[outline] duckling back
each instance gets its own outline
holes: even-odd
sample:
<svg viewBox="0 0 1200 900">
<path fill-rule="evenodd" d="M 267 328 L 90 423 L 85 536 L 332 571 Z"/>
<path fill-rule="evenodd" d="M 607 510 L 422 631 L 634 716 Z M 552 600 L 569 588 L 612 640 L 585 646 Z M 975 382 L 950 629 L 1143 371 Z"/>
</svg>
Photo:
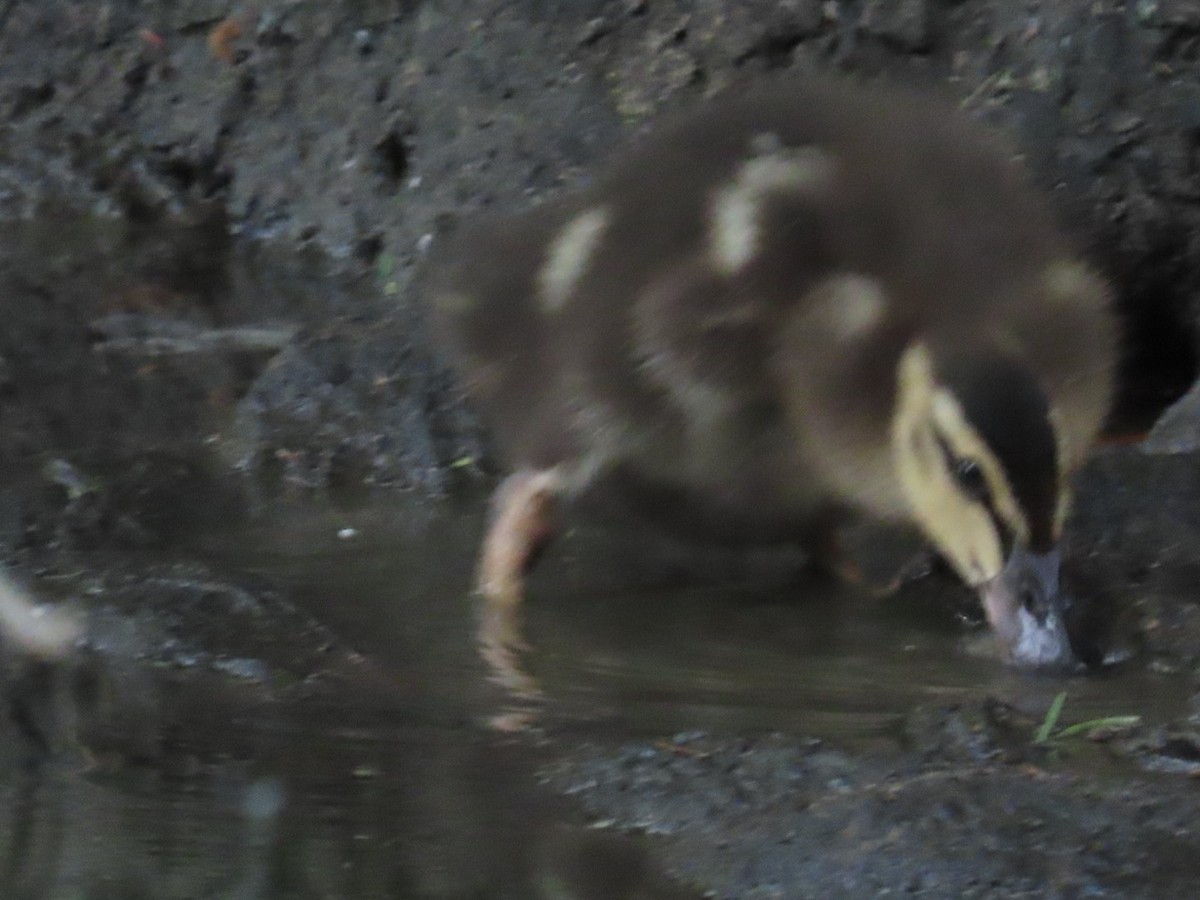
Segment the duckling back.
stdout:
<svg viewBox="0 0 1200 900">
<path fill-rule="evenodd" d="M 537 283 L 547 245 L 561 227 L 568 211 L 560 205 L 548 204 L 517 215 L 485 217 L 463 224 L 450 238 L 439 242 L 431 260 L 431 322 L 435 340 L 449 352 L 467 390 L 499 443 L 499 448 L 509 466 L 548 467 L 577 452 L 568 428 L 570 399 L 563 377 L 562 346 L 541 307 Z"/>
<path fill-rule="evenodd" d="M 514 467 L 566 467 L 579 484 L 607 471 L 695 499 L 726 523 L 779 523 L 781 532 L 832 502 L 844 501 L 883 514 L 903 513 L 889 446 L 899 360 L 906 347 L 923 334 L 945 344 L 1003 334 L 1051 384 L 1068 384 L 1086 358 L 1045 344 L 1046 293 L 1028 289 L 1057 261 L 1072 256 L 1046 205 L 1027 184 L 1004 147 L 936 102 L 816 80 L 775 86 L 707 106 L 668 123 L 625 154 L 586 191 L 518 216 L 475 224 L 455 241 L 434 297 L 442 332 Z M 1110 324 L 1087 306 L 1050 313 L 1056 325 L 1106 335 Z M 1079 418 L 1081 432 L 1099 426 L 1091 411 Z"/>
</svg>

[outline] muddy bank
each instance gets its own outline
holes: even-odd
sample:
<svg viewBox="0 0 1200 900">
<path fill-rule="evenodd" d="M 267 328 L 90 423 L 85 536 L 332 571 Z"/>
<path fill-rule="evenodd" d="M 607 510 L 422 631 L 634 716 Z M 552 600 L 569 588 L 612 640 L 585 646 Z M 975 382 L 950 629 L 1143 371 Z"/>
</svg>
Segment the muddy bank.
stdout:
<svg viewBox="0 0 1200 900">
<path fill-rule="evenodd" d="M 487 205 L 511 207 L 582 181 L 590 165 L 658 112 L 737 85 L 821 67 L 922 84 L 961 100 L 969 110 L 1007 130 L 1058 204 L 1067 224 L 1119 287 L 1132 338 L 1122 412 L 1137 423 L 1189 385 L 1195 366 L 1195 150 L 1200 118 L 1195 45 L 1200 16 L 1190 3 L 970 2 L 639 3 L 631 2 L 516 3 L 503 0 L 408 3 L 86 3 L 10 2 L 2 13 L 0 92 L 0 212 L 27 217 L 52 197 L 142 223 L 150 232 L 162 219 L 206 220 L 244 236 L 324 248 L 377 280 L 399 306 L 412 305 L 413 280 L 424 246 L 448 221 Z M 299 379 L 315 377 L 308 353 L 293 361 Z"/>
<path fill-rule="evenodd" d="M 15 0 L 0 10 L 0 298 L 0 549 L 37 595 L 84 610 L 90 632 L 80 657 L 61 669 L 6 656 L 0 879 L 19 896 L 79 888 L 133 896 L 555 897 L 858 896 L 890 890 L 925 896 L 1168 895 L 1195 883 L 1192 780 L 1197 769 L 1196 666 L 1200 659 L 1200 502 L 1193 402 L 1159 427 L 1152 447 L 1107 449 L 1081 474 L 1067 570 L 1098 653 L 1120 663 L 1101 676 L 1021 679 L 971 652 L 971 599 L 953 583 L 927 579 L 886 608 L 856 594 L 798 599 L 786 573 L 673 546 L 647 553 L 643 535 L 575 530 L 533 581 L 530 666 L 547 693 L 536 734 L 505 739 L 483 726 L 502 703 L 472 649 L 473 610 L 466 599 L 490 463 L 486 440 L 423 339 L 419 264 L 435 235 L 482 207 L 514 207 L 585 181 L 591 164 L 660 111 L 736 85 L 821 66 L 935 86 L 1010 132 L 1078 237 L 1118 285 L 1130 327 L 1122 422 L 1144 426 L 1191 382 L 1195 360 L 1197 67 L 1199 16 L 1190 3 L 994 2 L 634 2 L 80 3 Z M 1058 692 L 1068 692 L 1065 724 L 1119 714 L 1143 717 L 1098 742 L 1036 743 L 1036 728 Z"/>
<path fill-rule="evenodd" d="M 1190 819 L 1168 785 L 1144 782 L 1109 784 L 1044 767 L 1045 757 L 1022 761 L 998 748 L 995 732 L 1005 726 L 1003 709 L 967 708 L 939 715 L 939 750 L 928 753 L 924 766 L 883 756 L 848 755 L 822 744 L 775 737 L 729 740 L 688 733 L 662 742 L 589 752 L 552 771 L 551 782 L 584 802 L 591 813 L 618 826 L 650 833 L 669 870 L 724 897 L 752 898 L 908 895 L 934 897 L 1116 896 L 1149 898 L 1187 893 L 1196 873 L 1190 850 L 1194 835 Z M 1153 877 L 1142 867 L 1153 858 Z"/>
</svg>

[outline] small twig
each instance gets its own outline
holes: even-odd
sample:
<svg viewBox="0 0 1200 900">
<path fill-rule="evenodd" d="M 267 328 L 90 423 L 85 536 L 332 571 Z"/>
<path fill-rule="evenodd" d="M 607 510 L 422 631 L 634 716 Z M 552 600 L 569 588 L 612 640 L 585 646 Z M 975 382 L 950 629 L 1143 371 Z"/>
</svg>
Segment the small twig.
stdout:
<svg viewBox="0 0 1200 900">
<path fill-rule="evenodd" d="M 128 316 L 118 315 L 95 321 L 90 327 L 103 337 L 94 347 L 98 352 L 135 354 L 154 357 L 242 352 L 277 353 L 293 340 L 297 329 L 295 325 L 263 326 L 241 326 L 226 328 L 207 329 L 176 320 L 131 320 Z"/>
</svg>

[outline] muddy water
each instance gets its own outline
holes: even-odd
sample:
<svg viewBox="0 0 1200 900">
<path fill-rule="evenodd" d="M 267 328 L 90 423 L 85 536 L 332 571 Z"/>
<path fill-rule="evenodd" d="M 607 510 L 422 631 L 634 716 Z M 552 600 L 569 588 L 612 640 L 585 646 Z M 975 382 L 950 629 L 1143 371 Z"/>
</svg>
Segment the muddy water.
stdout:
<svg viewBox="0 0 1200 900">
<path fill-rule="evenodd" d="M 531 580 L 525 623 L 529 648 L 523 663 L 545 693 L 537 725 L 554 732 L 608 732 L 633 737 L 699 729 L 797 732 L 850 745 L 888 737 L 915 706 L 995 698 L 1039 718 L 1057 693 L 1066 691 L 1073 721 L 1134 712 L 1153 724 L 1182 714 L 1191 683 L 1132 663 L 1097 674 L 1028 673 L 1014 670 L 995 660 L 986 631 L 965 628 L 943 609 L 804 579 L 757 578 L 741 584 L 705 584 L 652 571 L 656 548 L 621 540 L 602 526 L 585 524 L 573 529 L 547 556 Z M 472 501 L 430 512 L 402 499 L 359 510 L 306 509 L 270 511 L 248 529 L 205 540 L 204 548 L 215 558 L 284 586 L 297 602 L 364 654 L 402 679 L 417 679 L 448 710 L 484 721 L 505 695 L 490 688 L 471 644 L 477 609 L 468 588 L 484 520 L 482 502 Z M 934 583 L 925 592 L 962 592 L 956 585 Z"/>
<path fill-rule="evenodd" d="M 580 811 L 541 783 L 538 770 L 555 755 L 535 738 L 498 736 L 484 725 L 507 700 L 490 682 L 472 647 L 475 613 L 467 586 L 483 517 L 479 502 L 431 512 L 417 503 L 393 500 L 355 509 L 280 504 L 260 511 L 250 523 L 195 537 L 188 549 L 243 580 L 280 591 L 354 652 L 324 683 L 281 700 L 256 676 L 230 679 L 190 670 L 143 671 L 122 683 L 142 696 L 137 709 L 122 708 L 129 728 L 147 731 L 144 754 L 130 754 L 123 734 L 120 754 L 66 754 L 69 764 L 10 755 L 0 790 L 0 862 L 15 897 L 610 897 L 635 888 L 644 896 L 689 896 L 666 882 L 632 841 L 584 829 Z M 788 742 L 822 738 L 850 750 L 904 745 L 903 723 L 916 707 L 999 697 L 1039 717 L 1057 691 L 1068 690 L 1072 720 L 1135 711 L 1153 721 L 1179 715 L 1187 693 L 1180 681 L 1135 669 L 1109 678 L 1021 676 L 985 656 L 956 623 L 844 591 L 788 586 L 642 585 L 629 545 L 602 531 L 583 528 L 567 537 L 534 578 L 529 609 L 527 666 L 546 692 L 537 718 L 540 734 L 616 742 L 698 731 L 728 735 L 780 731 Z"/>
<path fill-rule="evenodd" d="M 497 701 L 471 646 L 472 615 L 451 548 L 465 550 L 471 519 L 396 516 L 390 508 L 351 514 L 289 508 L 240 530 L 196 537 L 190 548 L 257 587 L 283 588 L 303 613 L 327 619 L 333 633 L 329 665 L 302 684 L 276 684 L 280 671 L 239 654 L 211 665 L 153 666 L 105 638 L 101 688 L 80 689 L 70 680 L 50 678 L 32 690 L 36 717 L 57 716 L 64 728 L 43 727 L 39 733 L 66 735 L 47 757 L 23 729 L 10 729 L 0 763 L 0 883 L 3 897 L 223 898 L 610 897 L 635 888 L 644 897 L 688 897 L 654 870 L 633 840 L 589 831 L 577 811 L 537 779 L 538 749 L 480 727 Z"/>
</svg>

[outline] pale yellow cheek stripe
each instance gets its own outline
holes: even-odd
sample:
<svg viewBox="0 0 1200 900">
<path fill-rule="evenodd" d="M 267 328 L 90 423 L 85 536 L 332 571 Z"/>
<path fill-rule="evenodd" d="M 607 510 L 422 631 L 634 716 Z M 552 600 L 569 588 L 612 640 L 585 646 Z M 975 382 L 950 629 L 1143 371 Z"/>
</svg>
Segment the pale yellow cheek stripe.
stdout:
<svg viewBox="0 0 1200 900">
<path fill-rule="evenodd" d="M 977 461 L 991 490 L 996 511 L 1022 539 L 1028 540 L 1028 528 L 1010 485 L 998 461 L 974 428 L 969 425 L 957 400 L 936 382 L 928 352 L 922 344 L 916 344 L 903 355 L 899 371 L 897 408 L 893 425 L 893 442 L 897 473 L 918 524 L 948 557 L 965 580 L 975 584 L 997 575 L 1003 565 L 1001 541 L 986 510 L 959 490 L 932 436 L 939 433 L 956 454 Z"/>
</svg>

